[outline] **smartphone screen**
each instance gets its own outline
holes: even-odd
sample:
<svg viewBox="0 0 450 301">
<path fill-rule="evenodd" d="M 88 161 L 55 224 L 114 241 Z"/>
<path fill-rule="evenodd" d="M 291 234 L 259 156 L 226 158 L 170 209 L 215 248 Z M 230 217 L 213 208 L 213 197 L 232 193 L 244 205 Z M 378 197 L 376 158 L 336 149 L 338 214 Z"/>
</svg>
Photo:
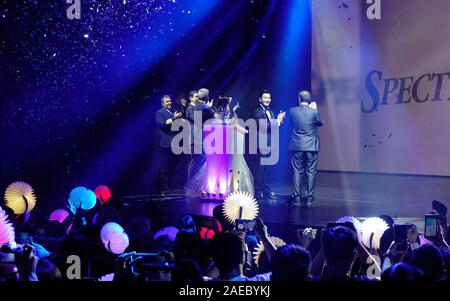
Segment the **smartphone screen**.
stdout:
<svg viewBox="0 0 450 301">
<path fill-rule="evenodd" d="M 394 225 L 394 237 L 396 242 L 402 242 L 407 240 L 407 237 L 408 229 L 412 226 L 408 225 Z"/>
<path fill-rule="evenodd" d="M 308 233 L 309 239 L 315 239 L 317 236 L 317 229 L 313 228 L 311 229 L 312 231 Z M 299 237 L 303 237 L 303 234 L 305 230 L 304 228 L 299 228 L 301 229 L 297 229 L 297 236 Z"/>
<path fill-rule="evenodd" d="M 437 229 L 437 215 L 426 215 L 425 218 L 425 237 L 436 237 Z"/>
<path fill-rule="evenodd" d="M 238 231 L 242 231 L 253 230 L 253 229 L 255 225 L 255 220 L 249 220 L 241 219 L 237 219 L 236 222 L 236 228 Z"/>
</svg>

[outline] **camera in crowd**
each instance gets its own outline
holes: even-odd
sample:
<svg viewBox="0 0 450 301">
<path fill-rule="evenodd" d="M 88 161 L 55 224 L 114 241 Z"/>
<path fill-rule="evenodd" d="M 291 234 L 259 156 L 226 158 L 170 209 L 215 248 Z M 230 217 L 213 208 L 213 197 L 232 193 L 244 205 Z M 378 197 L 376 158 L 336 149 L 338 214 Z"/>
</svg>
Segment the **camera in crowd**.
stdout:
<svg viewBox="0 0 450 301">
<path fill-rule="evenodd" d="M 177 267 L 174 263 L 174 259 L 172 254 L 167 252 L 151 253 L 140 253 L 132 252 L 123 254 L 117 258 L 117 266 L 121 269 L 123 274 L 132 275 L 136 280 L 145 281 L 172 281 L 174 273 Z"/>
</svg>

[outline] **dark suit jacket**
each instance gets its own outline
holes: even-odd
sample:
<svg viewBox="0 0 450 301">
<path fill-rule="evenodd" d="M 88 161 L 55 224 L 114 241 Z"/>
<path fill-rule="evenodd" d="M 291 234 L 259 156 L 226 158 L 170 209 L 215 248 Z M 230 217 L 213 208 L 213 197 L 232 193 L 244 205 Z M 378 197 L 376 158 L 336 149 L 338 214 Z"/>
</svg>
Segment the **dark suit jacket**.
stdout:
<svg viewBox="0 0 450 301">
<path fill-rule="evenodd" d="M 211 107 L 210 107 L 203 102 L 198 102 L 195 106 L 194 111 L 201 111 L 202 113 L 202 121 L 203 125 L 208 119 L 214 118 L 214 113 Z"/>
<path fill-rule="evenodd" d="M 289 146 L 289 149 L 295 151 L 319 151 L 320 147 L 320 142 L 317 128 L 323 125 L 324 123 L 318 111 L 310 108 L 305 105 L 300 105 L 290 109 L 289 118 L 292 124 L 292 129 Z"/>
<path fill-rule="evenodd" d="M 192 104 L 188 104 L 188 106 L 186 110 L 186 119 L 189 121 L 190 125 L 191 136 L 190 143 L 191 145 L 194 144 L 194 110 L 195 106 Z"/>
<path fill-rule="evenodd" d="M 175 136 L 176 132 L 172 132 L 171 129 L 171 124 L 167 125 L 166 122 L 169 119 L 173 117 L 173 114 L 166 109 L 162 108 L 155 112 L 155 119 L 159 129 L 160 137 L 160 147 L 163 148 L 170 148 L 172 139 Z"/>
<path fill-rule="evenodd" d="M 267 145 L 271 146 L 271 138 L 270 134 L 271 132 L 271 128 L 270 119 L 276 119 L 275 114 L 269 109 L 266 110 L 270 113 L 271 118 L 269 119 L 265 109 L 260 105 L 254 110 L 253 115 L 254 119 L 256 119 L 258 132 L 258 137 L 263 136 L 267 136 Z M 267 120 L 267 131 L 264 131 L 264 129 L 261 129 L 259 125 L 259 119 L 263 119 Z M 259 140 L 258 138 L 258 149 L 260 149 Z"/>
</svg>

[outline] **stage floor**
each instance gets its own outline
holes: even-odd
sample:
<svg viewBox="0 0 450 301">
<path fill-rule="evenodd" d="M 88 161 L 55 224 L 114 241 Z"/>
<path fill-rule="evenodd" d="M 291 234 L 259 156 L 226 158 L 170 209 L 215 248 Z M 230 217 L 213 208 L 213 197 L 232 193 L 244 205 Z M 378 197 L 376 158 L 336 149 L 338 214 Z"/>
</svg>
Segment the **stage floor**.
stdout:
<svg viewBox="0 0 450 301">
<path fill-rule="evenodd" d="M 450 203 L 450 177 L 441 177 L 352 173 L 327 172 L 318 172 L 316 187 L 316 201 L 312 207 L 294 204 L 288 207 L 285 198 L 259 202 L 260 216 L 266 223 L 285 223 L 299 225 L 309 225 L 324 226 L 342 216 L 351 215 L 359 218 L 363 218 L 385 214 L 392 216 L 399 223 L 413 223 L 418 226 L 419 231 L 423 231 L 424 215 L 432 210 L 431 200 L 439 200 L 449 207 Z M 149 201 L 158 203 L 158 207 L 177 218 L 185 214 L 193 214 L 212 215 L 212 210 L 219 203 L 199 200 L 182 199 L 153 199 Z M 273 185 L 272 189 L 275 193 L 287 196 L 291 194 L 291 187 L 284 185 Z"/>
</svg>

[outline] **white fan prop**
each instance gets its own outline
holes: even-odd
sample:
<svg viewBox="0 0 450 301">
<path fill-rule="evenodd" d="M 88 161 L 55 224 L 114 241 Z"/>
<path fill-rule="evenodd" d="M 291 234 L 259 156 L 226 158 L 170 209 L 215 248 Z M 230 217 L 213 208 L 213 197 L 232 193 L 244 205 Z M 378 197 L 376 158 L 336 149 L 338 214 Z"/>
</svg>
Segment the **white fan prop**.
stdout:
<svg viewBox="0 0 450 301">
<path fill-rule="evenodd" d="M 223 213 L 225 217 L 230 223 L 235 224 L 236 219 L 244 219 L 251 220 L 255 219 L 258 215 L 259 209 L 258 204 L 252 195 L 246 192 L 241 192 L 237 191 L 228 195 L 224 202 L 223 207 Z"/>
<path fill-rule="evenodd" d="M 258 245 L 253 253 L 255 265 L 259 267 L 259 261 L 262 254 L 265 250 L 264 245 L 262 244 L 258 244 Z M 280 238 L 274 236 L 270 236 L 269 239 L 276 248 L 286 245 L 286 243 Z"/>
<path fill-rule="evenodd" d="M 122 254 L 126 249 L 129 245 L 129 238 L 122 227 L 118 223 L 110 222 L 105 224 L 102 228 L 100 233 L 101 239 L 106 249 L 110 252 L 114 254 Z"/>
<path fill-rule="evenodd" d="M 361 225 L 361 228 L 363 236 L 363 244 L 368 248 L 379 249 L 380 245 L 380 240 L 383 234 L 389 227 L 385 221 L 380 218 L 376 217 L 370 217 L 363 221 Z"/>
<path fill-rule="evenodd" d="M 5 192 L 4 199 L 5 197 L 5 205 L 13 210 L 16 215 L 22 214 L 26 212 L 30 212 L 35 206 L 36 202 L 36 197 L 34 192 L 31 186 L 24 182 L 14 182 L 8 186 Z"/>
</svg>

